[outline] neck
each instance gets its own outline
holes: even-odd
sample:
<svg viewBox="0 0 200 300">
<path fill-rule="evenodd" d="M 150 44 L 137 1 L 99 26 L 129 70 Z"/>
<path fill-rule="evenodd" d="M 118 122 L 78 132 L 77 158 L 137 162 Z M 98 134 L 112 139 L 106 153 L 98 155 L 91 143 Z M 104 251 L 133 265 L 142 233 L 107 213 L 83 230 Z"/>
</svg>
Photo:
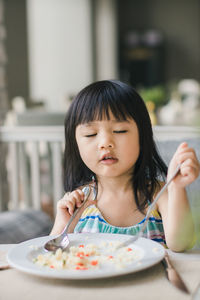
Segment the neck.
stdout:
<svg viewBox="0 0 200 300">
<path fill-rule="evenodd" d="M 98 207 L 105 217 L 109 218 L 109 214 L 112 214 L 111 215 L 115 212 L 120 212 L 125 214 L 125 211 L 134 211 L 137 209 L 134 195 L 132 183 L 131 176 L 127 177 L 117 177 L 111 178 L 107 177 L 101 178 L 98 177 L 98 184 L 97 205 Z M 109 207 L 111 208 L 112 212 L 110 212 Z"/>
<path fill-rule="evenodd" d="M 99 177 L 98 180 L 98 191 L 102 193 L 102 192 L 111 193 L 118 193 L 119 191 L 124 193 L 125 192 L 132 190 L 132 182 L 131 177 L 124 177 L 122 176 L 120 177 L 111 178 L 107 177 Z"/>
</svg>

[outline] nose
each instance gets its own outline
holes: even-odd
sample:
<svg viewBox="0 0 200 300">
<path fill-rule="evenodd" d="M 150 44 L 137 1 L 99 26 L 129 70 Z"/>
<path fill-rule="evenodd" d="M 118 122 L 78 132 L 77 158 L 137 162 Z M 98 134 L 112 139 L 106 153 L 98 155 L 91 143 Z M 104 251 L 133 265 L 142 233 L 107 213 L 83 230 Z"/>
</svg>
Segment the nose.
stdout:
<svg viewBox="0 0 200 300">
<path fill-rule="evenodd" d="M 99 147 L 100 149 L 104 149 L 113 148 L 114 146 L 114 142 L 112 138 L 109 134 L 104 134 L 102 135 L 101 135 L 99 143 Z"/>
</svg>

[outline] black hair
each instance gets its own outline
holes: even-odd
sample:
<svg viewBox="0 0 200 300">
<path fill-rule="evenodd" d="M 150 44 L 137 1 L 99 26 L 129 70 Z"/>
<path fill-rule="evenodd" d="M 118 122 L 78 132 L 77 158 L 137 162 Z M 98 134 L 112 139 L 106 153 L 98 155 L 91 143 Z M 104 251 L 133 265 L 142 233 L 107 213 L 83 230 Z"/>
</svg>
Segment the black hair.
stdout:
<svg viewBox="0 0 200 300">
<path fill-rule="evenodd" d="M 80 156 L 75 134 L 76 128 L 79 124 L 84 124 L 96 120 L 101 120 L 105 117 L 109 120 L 109 112 L 111 111 L 114 116 L 117 120 L 126 120 L 131 117 L 137 124 L 139 135 L 139 143 L 140 151 L 139 156 L 136 162 L 132 176 L 132 183 L 137 206 L 140 211 L 143 211 L 147 204 L 148 199 L 151 202 L 159 184 L 159 179 L 165 179 L 167 172 L 167 167 L 158 152 L 153 137 L 153 133 L 150 118 L 144 102 L 134 88 L 122 82 L 115 80 L 101 80 L 93 83 L 82 89 L 74 99 L 67 113 L 65 121 L 65 141 L 64 164 L 64 183 L 65 191 L 71 191 L 82 185 L 89 183 L 95 174 L 85 165 Z"/>
</svg>

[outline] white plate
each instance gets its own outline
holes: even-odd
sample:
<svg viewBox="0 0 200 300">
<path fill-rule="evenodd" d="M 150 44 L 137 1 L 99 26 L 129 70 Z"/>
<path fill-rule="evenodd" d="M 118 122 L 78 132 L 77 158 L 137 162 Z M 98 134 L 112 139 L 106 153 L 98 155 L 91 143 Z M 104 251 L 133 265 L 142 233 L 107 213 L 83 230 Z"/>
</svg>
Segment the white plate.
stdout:
<svg viewBox="0 0 200 300">
<path fill-rule="evenodd" d="M 43 246 L 48 240 L 52 239 L 52 236 L 47 236 L 26 241 L 15 246 L 8 253 L 7 257 L 9 265 L 19 270 L 27 273 L 44 277 L 66 279 L 86 279 L 103 278 L 122 275 L 142 270 L 150 267 L 156 264 L 162 260 L 165 254 L 165 250 L 163 246 L 158 243 L 146 238 L 141 238 L 129 246 L 132 248 L 138 249 L 141 253 L 141 260 L 133 262 L 124 268 L 122 269 L 117 269 L 113 266 L 104 268 L 85 270 L 57 270 L 39 266 L 33 263 L 33 259 L 39 254 L 44 254 L 45 252 Z M 80 234 L 69 234 L 70 244 L 77 246 L 81 243 L 85 244 L 90 243 L 98 244 L 103 242 L 120 241 L 124 241 L 131 236 L 120 234 L 89 233 L 89 234 L 82 233 Z"/>
</svg>

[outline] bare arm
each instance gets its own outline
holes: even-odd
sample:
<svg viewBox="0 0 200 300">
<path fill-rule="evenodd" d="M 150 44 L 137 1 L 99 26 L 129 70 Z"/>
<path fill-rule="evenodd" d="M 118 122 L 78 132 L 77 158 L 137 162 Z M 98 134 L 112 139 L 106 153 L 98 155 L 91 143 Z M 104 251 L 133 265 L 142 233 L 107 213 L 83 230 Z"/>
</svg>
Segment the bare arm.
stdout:
<svg viewBox="0 0 200 300">
<path fill-rule="evenodd" d="M 163 223 L 167 245 L 171 250 L 179 252 L 183 251 L 192 246 L 195 240 L 195 234 L 193 221 L 188 199 L 185 187 L 194 181 L 198 177 L 200 168 L 196 155 L 193 149 L 189 148 L 186 143 L 182 143 L 178 148 L 171 161 L 169 166 L 168 175 L 168 179 L 174 171 L 178 163 L 182 163 L 180 172 L 170 185 L 169 184 L 168 190 L 161 198 L 158 202 L 158 209 L 162 215 Z"/>
</svg>

